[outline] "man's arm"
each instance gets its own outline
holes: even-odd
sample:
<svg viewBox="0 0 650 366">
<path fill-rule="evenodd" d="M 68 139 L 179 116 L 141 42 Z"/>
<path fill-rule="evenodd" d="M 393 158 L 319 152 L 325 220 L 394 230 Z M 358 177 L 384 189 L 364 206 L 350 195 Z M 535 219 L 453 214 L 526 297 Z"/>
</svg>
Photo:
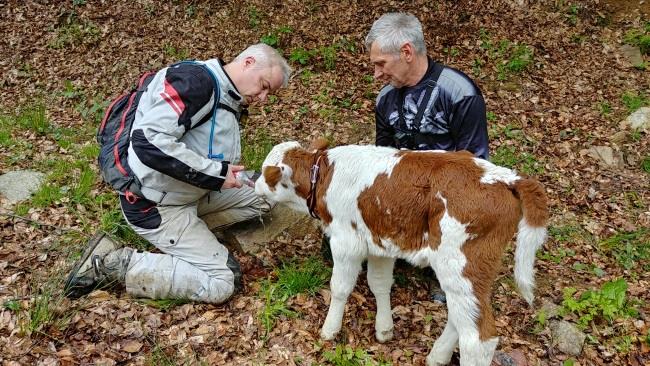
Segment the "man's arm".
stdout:
<svg viewBox="0 0 650 366">
<path fill-rule="evenodd" d="M 385 146 L 396 147 L 394 137 L 395 132 L 393 127 L 387 122 L 385 117 L 383 116 L 376 110 L 375 112 L 376 132 L 376 146 Z"/>
<path fill-rule="evenodd" d="M 483 97 L 479 95 L 463 97 L 454 107 L 453 118 L 451 122 L 451 133 L 456 146 L 456 150 L 467 150 L 473 153 L 477 157 L 484 159 L 489 159 L 488 133 L 487 130 L 486 109 Z"/>
<path fill-rule="evenodd" d="M 207 72 L 194 65 L 182 65 L 174 69 L 169 68 L 163 78 L 158 78 L 156 84 L 152 83 L 142 98 L 148 98 L 148 109 L 143 112 L 143 116 L 134 122 L 131 138 L 131 147 L 140 161 L 147 166 L 173 178 L 204 189 L 219 190 L 226 179 L 228 171 L 228 163 L 211 160 L 189 149 L 179 139 L 186 133 L 210 111 L 213 89 L 212 82 Z"/>
</svg>

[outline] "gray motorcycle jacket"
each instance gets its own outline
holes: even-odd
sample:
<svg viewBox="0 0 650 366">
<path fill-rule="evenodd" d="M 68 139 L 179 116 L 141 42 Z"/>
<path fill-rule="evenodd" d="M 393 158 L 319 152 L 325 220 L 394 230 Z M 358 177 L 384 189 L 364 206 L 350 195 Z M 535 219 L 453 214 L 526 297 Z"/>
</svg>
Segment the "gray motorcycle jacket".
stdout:
<svg viewBox="0 0 650 366">
<path fill-rule="evenodd" d="M 242 110 L 242 97 L 217 58 L 203 62 L 217 79 L 219 87 L 219 101 L 215 103 L 214 83 L 210 74 L 203 66 L 190 63 L 179 63 L 158 71 L 141 97 L 133 124 L 128 152 L 128 163 L 141 185 L 141 194 L 148 200 L 165 205 L 183 205 L 197 200 L 210 191 L 218 191 L 224 183 L 230 162 L 237 163 L 241 156 L 240 132 L 238 123 Z M 215 123 L 212 122 L 212 111 L 217 107 Z M 212 156 L 207 156 L 211 150 Z"/>
</svg>

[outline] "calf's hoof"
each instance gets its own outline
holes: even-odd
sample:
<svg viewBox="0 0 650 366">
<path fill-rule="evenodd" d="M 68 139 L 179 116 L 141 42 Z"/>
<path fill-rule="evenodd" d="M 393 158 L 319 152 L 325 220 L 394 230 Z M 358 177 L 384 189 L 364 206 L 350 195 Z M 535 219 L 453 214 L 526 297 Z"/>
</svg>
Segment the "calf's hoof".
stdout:
<svg viewBox="0 0 650 366">
<path fill-rule="evenodd" d="M 450 363 L 451 359 L 451 354 L 448 358 L 446 355 L 441 355 L 433 354 L 432 352 L 427 356 L 426 361 L 426 365 L 429 366 L 440 366 L 447 365 Z"/>
<path fill-rule="evenodd" d="M 393 334 L 393 330 L 391 327 L 390 329 L 384 330 L 376 330 L 376 338 L 379 343 L 384 343 L 392 340 L 394 335 Z"/>
<path fill-rule="evenodd" d="M 325 328 L 322 328 L 320 334 L 320 335 L 322 339 L 327 341 L 332 340 L 335 338 L 340 330 L 341 329 L 337 329 L 329 330 Z"/>
</svg>

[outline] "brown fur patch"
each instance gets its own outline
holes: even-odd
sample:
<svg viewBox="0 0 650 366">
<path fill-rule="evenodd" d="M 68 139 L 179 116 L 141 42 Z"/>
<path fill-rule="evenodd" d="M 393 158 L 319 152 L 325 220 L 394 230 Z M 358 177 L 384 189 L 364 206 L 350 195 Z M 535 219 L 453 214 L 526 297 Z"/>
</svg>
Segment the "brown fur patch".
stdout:
<svg viewBox="0 0 650 366">
<path fill-rule="evenodd" d="M 449 215 L 460 222 L 469 225 L 465 228 L 471 238 L 463 245 L 462 250 L 468 261 L 463 274 L 472 283 L 475 295 L 479 302 L 479 315 L 478 324 L 481 341 L 496 336 L 496 329 L 491 308 L 491 288 L 498 271 L 505 248 L 515 232 L 522 214 L 521 203 L 513 194 L 515 190 L 522 196 L 524 209 L 531 211 L 531 223 L 545 222 L 545 206 L 541 203 L 540 184 L 522 182 L 512 189 L 503 183 L 480 184 L 484 170 L 474 162 L 472 155 L 466 152 L 446 153 L 405 152 L 401 151 L 396 154 L 402 158 L 392 171 L 390 178 L 384 174 L 377 177 L 373 185 L 364 190 L 359 197 L 358 204 L 365 222 L 373 234 L 373 240 L 376 244 L 382 238 L 391 240 L 404 251 L 415 251 L 428 246 L 435 251 L 440 244 L 441 236 L 440 221 L 445 212 L 444 198 L 447 204 L 446 208 Z M 526 203 L 525 195 L 536 197 Z M 428 241 L 424 242 L 424 233 L 428 233 Z"/>
<path fill-rule="evenodd" d="M 282 172 L 280 167 L 274 166 L 266 166 L 263 170 L 263 175 L 266 183 L 271 191 L 275 191 L 276 187 L 282 176 Z"/>
<path fill-rule="evenodd" d="M 517 195 L 521 200 L 524 216 L 529 225 L 535 227 L 545 227 L 548 220 L 548 206 L 546 193 L 541 183 L 531 179 L 522 179 L 515 182 L 512 186 Z"/>
<path fill-rule="evenodd" d="M 466 189 L 473 187 L 477 190 L 482 170 L 473 161 L 472 155 L 464 152 L 453 153 L 416 152 L 399 151 L 396 156 L 402 157 L 400 163 L 395 166 L 389 179 L 386 174 L 379 175 L 373 184 L 360 194 L 358 204 L 365 222 L 373 233 L 373 241 L 377 244 L 379 238 L 390 239 L 403 250 L 408 251 L 418 250 L 428 246 L 435 250 L 439 246 L 441 233 L 439 223 L 445 211 L 444 203 L 438 196 L 438 192 L 449 202 L 462 199 Z M 426 232 L 429 240 L 423 240 Z"/>
<path fill-rule="evenodd" d="M 310 144 L 307 150 L 310 152 L 323 151 L 329 147 L 329 142 L 324 138 L 315 138 Z"/>
<path fill-rule="evenodd" d="M 298 195 L 306 200 L 310 190 L 311 185 L 310 180 L 310 170 L 318 156 L 322 156 L 319 165 L 319 174 L 316 192 L 317 201 L 315 207 L 316 212 L 326 225 L 332 221 L 332 217 L 323 198 L 331 181 L 334 170 L 334 165 L 330 165 L 327 154 L 322 152 L 309 152 L 303 149 L 293 149 L 286 152 L 282 162 L 292 168 L 293 174 L 291 179 L 294 184 L 296 192 Z"/>
</svg>

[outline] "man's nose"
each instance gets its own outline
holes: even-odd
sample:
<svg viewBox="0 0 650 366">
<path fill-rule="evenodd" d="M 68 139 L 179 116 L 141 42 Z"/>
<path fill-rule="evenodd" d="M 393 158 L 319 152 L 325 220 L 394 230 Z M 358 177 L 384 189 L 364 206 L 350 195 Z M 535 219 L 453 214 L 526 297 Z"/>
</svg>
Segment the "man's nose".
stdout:
<svg viewBox="0 0 650 366">
<path fill-rule="evenodd" d="M 380 67 L 376 66 L 375 65 L 374 74 L 374 78 L 376 79 L 380 79 L 383 75 L 382 69 Z"/>
<path fill-rule="evenodd" d="M 259 94 L 258 93 L 258 98 L 262 103 L 266 102 L 267 97 L 268 93 L 267 91 L 264 91 Z"/>
</svg>

